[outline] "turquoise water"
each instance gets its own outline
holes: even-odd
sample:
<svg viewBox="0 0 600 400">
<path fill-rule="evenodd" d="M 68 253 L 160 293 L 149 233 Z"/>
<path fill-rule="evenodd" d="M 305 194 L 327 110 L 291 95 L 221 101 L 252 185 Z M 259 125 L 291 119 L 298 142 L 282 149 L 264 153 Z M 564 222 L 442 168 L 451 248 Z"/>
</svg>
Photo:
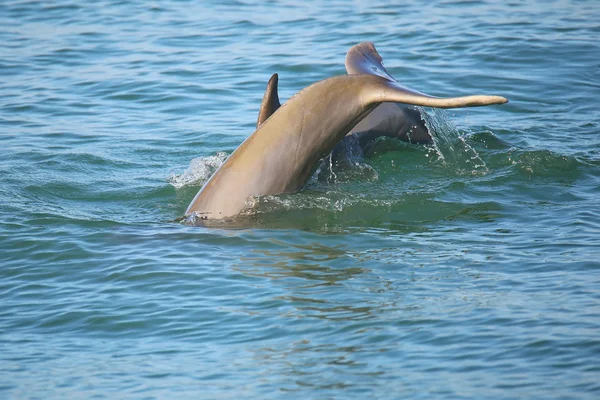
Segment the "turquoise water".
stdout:
<svg viewBox="0 0 600 400">
<path fill-rule="evenodd" d="M 375 6 L 366 1 L 249 2 L 245 1 L 33 2 L 7 0 L 0 5 L 0 398 L 475 398 L 599 398 L 600 383 L 600 5 L 597 1 L 481 1 L 384 2 Z M 176 222 L 204 181 L 253 130 L 264 87 L 272 73 L 279 72 L 281 99 L 320 79 L 344 73 L 343 58 L 352 44 L 374 41 L 390 73 L 407 86 L 435 95 L 498 94 L 511 99 L 507 105 L 465 110 L 426 110 L 437 144 L 429 147 L 382 141 L 352 168 L 326 170 L 300 194 L 262 197 L 236 229 L 191 227 Z"/>
</svg>

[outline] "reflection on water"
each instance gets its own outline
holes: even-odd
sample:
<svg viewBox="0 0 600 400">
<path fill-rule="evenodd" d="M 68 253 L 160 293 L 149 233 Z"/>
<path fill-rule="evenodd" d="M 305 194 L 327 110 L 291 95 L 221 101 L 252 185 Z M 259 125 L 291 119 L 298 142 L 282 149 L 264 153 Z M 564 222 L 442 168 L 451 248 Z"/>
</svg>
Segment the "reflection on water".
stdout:
<svg viewBox="0 0 600 400">
<path fill-rule="evenodd" d="M 367 377 L 373 378 L 383 375 L 386 371 L 376 366 L 369 366 L 363 357 L 369 354 L 365 346 L 349 346 L 334 342 L 317 344 L 305 339 L 291 343 L 285 348 L 264 347 L 252 350 L 254 361 L 274 376 L 283 377 L 284 382 L 280 383 L 282 392 L 297 392 L 309 388 L 325 390 L 340 389 L 346 389 L 359 386 L 358 382 L 364 382 Z M 265 377 L 265 381 L 269 381 L 269 377 Z"/>
<path fill-rule="evenodd" d="M 278 386 L 283 391 L 297 392 L 309 388 L 327 391 L 341 388 L 360 392 L 385 377 L 393 376 L 401 394 L 415 385 L 409 380 L 404 386 L 404 373 L 390 372 L 404 370 L 410 365 L 416 371 L 413 380 L 422 380 L 422 374 L 435 371 L 435 354 L 431 353 L 432 346 L 449 346 L 449 351 L 474 334 L 456 326 L 454 321 L 466 318 L 476 309 L 487 310 L 523 300 L 496 292 L 500 277 L 474 268 L 456 268 L 445 264 L 454 259 L 453 266 L 461 261 L 484 265 L 486 260 L 450 245 L 438 245 L 435 240 L 443 240 L 443 235 L 414 234 L 406 236 L 393 247 L 377 248 L 338 244 L 332 246 L 311 242 L 299 245 L 273 239 L 276 248 L 252 250 L 252 254 L 240 258 L 235 270 L 254 277 L 267 278 L 271 297 L 263 301 L 278 301 L 279 307 L 255 310 L 269 320 L 275 321 L 278 330 L 286 334 L 273 336 L 269 342 L 261 346 L 252 346 L 248 349 L 256 363 L 264 372 L 261 378 L 265 384 Z M 481 352 L 486 347 L 485 340 L 478 339 L 471 342 L 470 354 Z M 439 337 L 438 330 L 446 330 L 453 325 L 457 336 Z M 421 359 L 430 359 L 427 368 L 419 364 Z M 491 332 L 481 327 L 483 338 Z"/>
<path fill-rule="evenodd" d="M 287 250 L 276 250 L 254 249 L 252 256 L 244 256 L 239 260 L 243 262 L 243 266 L 238 266 L 244 273 L 276 279 L 296 277 L 311 280 L 309 287 L 324 285 L 334 285 L 342 281 L 349 279 L 368 270 L 363 268 L 349 267 L 346 262 L 349 258 L 349 250 L 342 245 L 332 247 L 316 243 L 297 245 L 287 245 Z M 274 240 L 274 243 L 285 245 L 285 244 Z M 294 250 L 289 250 L 290 246 Z"/>
</svg>

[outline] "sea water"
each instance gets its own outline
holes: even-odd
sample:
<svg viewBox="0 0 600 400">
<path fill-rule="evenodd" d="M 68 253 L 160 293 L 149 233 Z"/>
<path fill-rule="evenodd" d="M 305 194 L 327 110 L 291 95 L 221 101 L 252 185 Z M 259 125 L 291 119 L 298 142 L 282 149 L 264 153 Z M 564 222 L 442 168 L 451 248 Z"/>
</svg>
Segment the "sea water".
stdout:
<svg viewBox="0 0 600 400">
<path fill-rule="evenodd" d="M 599 398 L 600 388 L 600 2 L 596 1 L 232 1 L 4 1 L 0 2 L 0 398 L 302 398 L 465 398 Z M 258 197 L 238 227 L 202 228 L 177 222 L 203 183 L 254 129 L 260 101 L 270 74 L 279 73 L 281 100 L 319 80 L 344 73 L 345 51 L 361 41 L 374 41 L 389 72 L 404 85 L 434 95 L 497 94 L 511 99 L 506 105 L 460 110 L 423 110 L 436 138 L 431 147 L 385 140 L 345 169 L 323 168 L 325 179 L 313 178 L 301 193 Z"/>
</svg>

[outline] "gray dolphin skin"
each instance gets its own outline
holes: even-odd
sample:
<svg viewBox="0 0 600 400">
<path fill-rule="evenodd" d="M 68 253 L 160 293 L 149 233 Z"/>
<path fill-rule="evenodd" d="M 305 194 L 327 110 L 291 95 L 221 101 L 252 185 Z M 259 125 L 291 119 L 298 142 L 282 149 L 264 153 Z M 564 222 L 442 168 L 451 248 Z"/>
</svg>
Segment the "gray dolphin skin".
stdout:
<svg viewBox="0 0 600 400">
<path fill-rule="evenodd" d="M 219 220 L 236 216 L 246 207 L 247 200 L 252 196 L 298 192 L 304 186 L 316 168 L 320 159 L 328 155 L 353 127 L 383 102 L 395 102 L 410 105 L 443 108 L 472 107 L 506 103 L 508 99 L 498 96 L 477 95 L 447 98 L 436 98 L 402 86 L 383 70 L 375 74 L 355 74 L 332 77 L 311 85 L 299 92 L 278 108 L 279 99 L 267 100 L 265 105 L 265 114 L 258 119 L 259 126 L 228 158 L 194 197 L 186 212 L 186 217 L 193 214 L 202 220 Z M 276 89 L 277 76 L 270 80 Z M 272 108 L 277 110 L 267 117 Z"/>
</svg>

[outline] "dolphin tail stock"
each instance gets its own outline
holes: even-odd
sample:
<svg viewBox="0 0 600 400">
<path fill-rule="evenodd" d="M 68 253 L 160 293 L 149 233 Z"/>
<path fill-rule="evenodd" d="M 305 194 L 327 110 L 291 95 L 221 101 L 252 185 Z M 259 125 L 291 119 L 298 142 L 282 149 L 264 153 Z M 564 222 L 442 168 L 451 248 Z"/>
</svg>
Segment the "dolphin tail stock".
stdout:
<svg viewBox="0 0 600 400">
<path fill-rule="evenodd" d="M 280 101 L 278 95 L 278 73 L 273 74 L 268 82 L 260 107 L 257 123 L 257 128 L 264 122 L 281 106 Z"/>
</svg>

